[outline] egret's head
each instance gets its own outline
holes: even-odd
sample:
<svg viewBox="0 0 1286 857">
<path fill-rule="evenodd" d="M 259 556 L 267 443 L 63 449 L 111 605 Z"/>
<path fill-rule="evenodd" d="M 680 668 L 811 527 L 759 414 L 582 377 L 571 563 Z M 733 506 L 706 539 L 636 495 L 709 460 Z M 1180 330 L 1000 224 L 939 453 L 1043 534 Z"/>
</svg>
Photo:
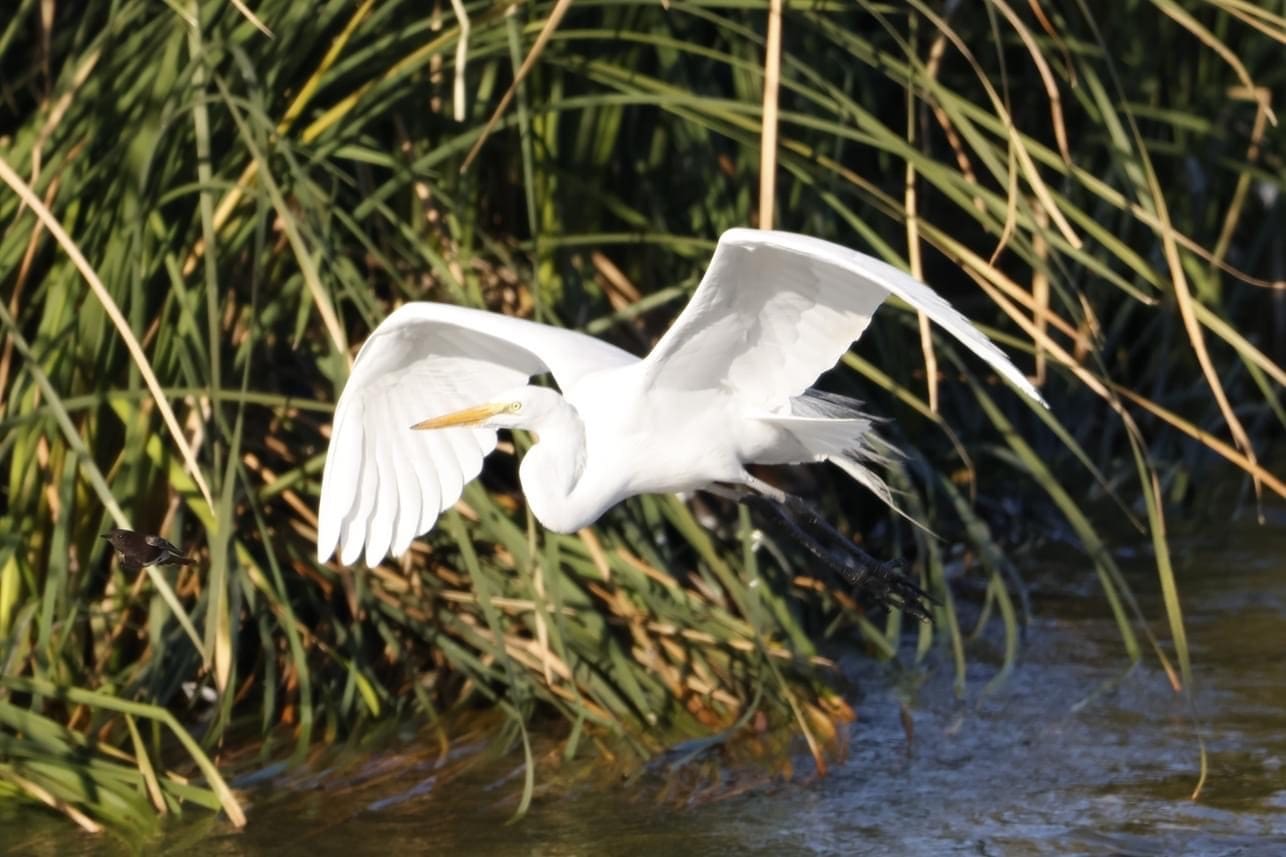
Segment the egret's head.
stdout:
<svg viewBox="0 0 1286 857">
<path fill-rule="evenodd" d="M 425 430 L 455 427 L 484 428 L 532 429 L 562 402 L 561 396 L 555 391 L 539 387 L 525 386 L 498 394 L 493 401 L 427 419 L 412 426 L 415 430 Z"/>
</svg>

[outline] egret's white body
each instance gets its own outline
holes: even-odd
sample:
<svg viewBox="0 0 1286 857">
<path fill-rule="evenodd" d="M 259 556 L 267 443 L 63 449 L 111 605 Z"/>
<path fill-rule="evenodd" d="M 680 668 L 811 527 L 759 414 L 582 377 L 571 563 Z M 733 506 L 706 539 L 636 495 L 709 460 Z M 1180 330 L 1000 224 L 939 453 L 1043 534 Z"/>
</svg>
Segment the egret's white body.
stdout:
<svg viewBox="0 0 1286 857">
<path fill-rule="evenodd" d="M 710 267 L 684 311 L 647 357 L 641 359 L 588 335 L 488 312 L 429 302 L 405 304 L 379 325 L 360 351 L 337 409 L 322 482 L 317 555 L 324 562 L 339 546 L 341 562 L 377 563 L 390 551 L 400 555 L 454 503 L 496 444 L 497 428 L 526 428 L 537 437 L 520 466 L 520 478 L 531 512 L 548 529 L 570 533 L 595 521 L 606 509 L 635 494 L 691 491 L 719 483 L 750 484 L 745 465 L 831 461 L 889 502 L 887 487 L 862 464 L 881 452 L 867 418 L 809 387 L 860 336 L 883 299 L 894 293 L 952 334 L 1025 394 L 1040 402 L 1036 390 L 1002 352 L 930 288 L 886 263 L 828 242 L 791 233 L 733 228 L 721 237 Z M 531 375 L 551 373 L 562 392 L 527 385 Z"/>
</svg>

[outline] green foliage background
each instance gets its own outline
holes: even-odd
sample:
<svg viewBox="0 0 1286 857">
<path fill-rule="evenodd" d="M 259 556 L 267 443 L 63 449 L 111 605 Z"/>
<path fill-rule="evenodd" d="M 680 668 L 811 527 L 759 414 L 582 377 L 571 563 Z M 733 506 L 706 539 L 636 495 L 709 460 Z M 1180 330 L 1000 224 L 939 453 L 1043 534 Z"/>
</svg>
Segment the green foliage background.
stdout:
<svg viewBox="0 0 1286 857">
<path fill-rule="evenodd" d="M 243 815 L 209 759 L 230 733 L 287 736 L 300 748 L 360 731 L 366 722 L 415 714 L 434 722 L 476 703 L 497 706 L 531 760 L 527 724 L 541 710 L 565 717 L 569 757 L 590 737 L 617 736 L 644 757 L 679 736 L 735 727 L 757 711 L 804 734 L 819 761 L 847 713 L 819 647 L 826 636 L 919 660 L 940 640 L 955 661 L 962 694 L 968 637 L 996 623 L 1011 668 L 1022 614 L 989 508 L 1019 486 L 1058 512 L 1087 550 L 1131 657 L 1150 644 L 1182 682 L 1189 669 L 1163 516 L 1216 462 L 1242 470 L 1254 491 L 1286 491 L 1254 454 L 1282 429 L 1283 137 L 1272 110 L 1283 101 L 1283 4 L 1231 0 L 943 4 L 819 2 L 786 6 L 780 48 L 765 43 L 767 2 L 615 0 L 556 5 L 463 3 L 468 36 L 451 2 L 210 3 L 121 0 L 79 6 L 23 0 L 0 28 L 0 284 L 0 468 L 0 788 L 54 806 L 81 824 L 143 829 L 189 801 Z M 684 303 L 720 230 L 765 219 L 781 227 L 838 240 L 923 274 L 1039 377 L 1053 412 L 1031 410 L 892 307 L 827 383 L 870 400 L 909 457 L 888 475 L 946 543 L 893 521 L 824 472 L 800 475 L 847 529 L 868 532 L 886 555 L 906 554 L 943 602 L 936 625 L 907 634 L 897 614 L 875 622 L 782 544 L 763 543 L 736 510 L 654 496 L 624 504 L 589 535 L 538 534 L 515 494 L 512 458 L 504 456 L 406 560 L 363 572 L 315 563 L 311 530 L 330 413 L 356 345 L 398 301 L 429 299 L 471 304 L 575 327 L 644 351 Z M 1153 640 L 1088 509 L 1107 508 L 1152 535 L 1171 642 Z M 200 568 L 123 573 L 98 534 L 126 523 L 193 548 Z M 463 161 L 536 43 L 541 54 L 468 169 Z M 975 628 L 962 628 L 944 566 L 985 592 Z M 779 99 L 765 105 L 765 56 L 781 51 Z M 759 161 L 765 127 L 778 134 L 775 169 Z M 204 687 L 216 694 L 209 711 L 185 701 Z M 759 207 L 765 175 L 777 177 L 768 212 Z M 200 786 L 168 772 L 198 765 Z"/>
</svg>

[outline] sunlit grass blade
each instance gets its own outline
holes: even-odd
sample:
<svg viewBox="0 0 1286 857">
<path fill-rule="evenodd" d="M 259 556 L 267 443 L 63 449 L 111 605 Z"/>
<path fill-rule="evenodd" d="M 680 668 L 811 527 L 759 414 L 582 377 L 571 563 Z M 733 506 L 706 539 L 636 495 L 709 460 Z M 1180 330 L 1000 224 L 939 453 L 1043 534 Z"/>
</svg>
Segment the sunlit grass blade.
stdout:
<svg viewBox="0 0 1286 857">
<path fill-rule="evenodd" d="M 14 172 L 4 159 L 0 157 L 0 178 L 44 224 L 75 264 L 117 329 L 153 395 L 153 400 L 161 413 L 173 440 L 183 457 L 191 475 L 209 506 L 213 506 L 212 496 L 193 452 L 185 437 L 153 371 L 134 334 L 110 295 L 73 240 L 54 216 L 20 176 Z"/>
</svg>

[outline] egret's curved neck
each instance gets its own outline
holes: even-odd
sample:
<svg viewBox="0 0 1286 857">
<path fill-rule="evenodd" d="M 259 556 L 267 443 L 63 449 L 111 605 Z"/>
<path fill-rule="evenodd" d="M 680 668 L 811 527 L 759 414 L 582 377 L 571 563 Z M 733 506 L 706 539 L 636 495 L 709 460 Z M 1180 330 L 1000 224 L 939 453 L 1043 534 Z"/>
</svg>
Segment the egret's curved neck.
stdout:
<svg viewBox="0 0 1286 857">
<path fill-rule="evenodd" d="M 530 509 L 543 526 L 556 532 L 571 533 L 593 522 L 600 510 L 596 507 L 590 509 L 576 490 L 586 466 L 586 439 L 584 425 L 576 409 L 560 397 L 558 405 L 530 427 L 537 441 L 524 457 L 519 469 L 520 480 Z"/>
</svg>

